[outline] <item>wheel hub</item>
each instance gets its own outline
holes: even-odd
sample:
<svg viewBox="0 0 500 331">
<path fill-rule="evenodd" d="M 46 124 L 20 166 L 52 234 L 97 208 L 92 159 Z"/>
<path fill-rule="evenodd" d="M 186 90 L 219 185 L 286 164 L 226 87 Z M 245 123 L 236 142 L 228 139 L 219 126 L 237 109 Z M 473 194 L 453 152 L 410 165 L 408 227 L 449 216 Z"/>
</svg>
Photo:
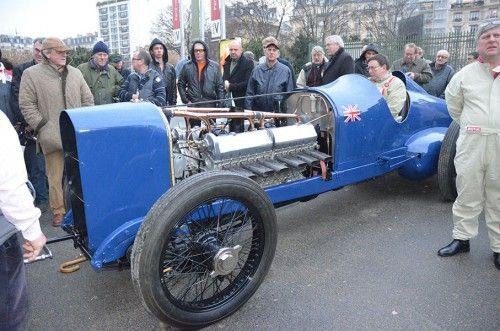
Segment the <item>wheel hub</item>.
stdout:
<svg viewBox="0 0 500 331">
<path fill-rule="evenodd" d="M 243 247 L 239 245 L 232 247 L 225 247 L 220 249 L 215 256 L 213 264 L 214 271 L 211 272 L 210 276 L 213 278 L 220 275 L 225 275 L 229 274 L 234 271 L 237 265 L 239 258 L 239 253 L 242 248 Z"/>
</svg>

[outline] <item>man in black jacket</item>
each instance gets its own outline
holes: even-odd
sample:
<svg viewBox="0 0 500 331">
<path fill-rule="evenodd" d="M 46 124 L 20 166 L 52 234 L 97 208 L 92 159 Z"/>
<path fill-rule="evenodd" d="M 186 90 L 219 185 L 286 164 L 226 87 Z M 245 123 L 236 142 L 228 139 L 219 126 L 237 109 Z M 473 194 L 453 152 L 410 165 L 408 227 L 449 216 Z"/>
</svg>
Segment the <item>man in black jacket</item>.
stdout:
<svg viewBox="0 0 500 331">
<path fill-rule="evenodd" d="M 224 98 L 224 85 L 218 63 L 209 59 L 208 52 L 208 47 L 204 41 L 199 40 L 194 42 L 191 48 L 191 60 L 184 64 L 180 73 L 177 84 L 180 96 L 184 104 L 190 104 L 195 103 L 194 107 L 218 107 L 222 106 L 221 102 L 214 100 L 219 100 Z"/>
<path fill-rule="evenodd" d="M 370 44 L 366 45 L 361 54 L 359 58 L 355 60 L 354 64 L 355 68 L 354 72 L 365 76 L 366 77 L 370 77 L 370 74 L 368 73 L 367 64 L 369 60 L 379 53 L 377 47 L 373 44 Z"/>
<path fill-rule="evenodd" d="M 158 38 L 154 38 L 149 48 L 149 52 L 152 58 L 151 68 L 157 71 L 162 77 L 164 81 L 166 87 L 167 103 L 168 106 L 176 105 L 177 101 L 176 80 L 176 73 L 174 68 L 172 64 L 168 63 L 168 50 L 165 44 L 161 42 Z"/>
<path fill-rule="evenodd" d="M 353 59 L 344 49 L 344 43 L 341 37 L 337 35 L 333 35 L 325 38 L 326 49 L 329 57 L 329 61 L 327 66 L 324 72 L 322 81 L 322 85 L 332 82 L 341 76 L 355 72 L 354 71 L 354 63 Z"/>
<path fill-rule="evenodd" d="M 229 45 L 230 55 L 225 60 L 223 67 L 223 73 L 224 87 L 229 96 L 230 93 L 233 98 L 239 98 L 245 96 L 246 91 L 249 79 L 255 64 L 244 56 L 242 56 L 243 52 L 242 46 L 240 40 L 232 40 Z M 244 107 L 244 99 L 238 99 L 234 101 L 235 106 L 242 108 Z"/>
<path fill-rule="evenodd" d="M 33 129 L 27 124 L 20 110 L 19 103 L 19 91 L 22 74 L 28 68 L 42 62 L 43 58 L 41 53 L 43 38 L 36 38 L 33 43 L 33 47 L 32 52 L 33 56 L 33 60 L 26 62 L 15 67 L 13 73 L 13 77 L 11 87 L 11 105 L 14 116 L 14 121 L 16 124 L 16 129 L 22 141 L 20 142 L 25 146 L 24 153 L 24 158 L 28 175 L 28 178 L 35 188 L 36 194 L 35 205 L 45 212 L 48 207 L 48 184 L 45 169 L 45 162 L 42 152 L 37 153 L 36 144 L 34 137 Z"/>
</svg>

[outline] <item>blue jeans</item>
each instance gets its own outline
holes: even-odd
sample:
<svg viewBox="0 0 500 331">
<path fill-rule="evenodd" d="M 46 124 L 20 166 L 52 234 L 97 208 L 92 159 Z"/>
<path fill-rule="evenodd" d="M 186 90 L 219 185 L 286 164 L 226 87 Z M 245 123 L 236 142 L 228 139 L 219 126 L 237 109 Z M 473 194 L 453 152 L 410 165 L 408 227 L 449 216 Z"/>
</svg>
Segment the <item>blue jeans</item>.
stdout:
<svg viewBox="0 0 500 331">
<path fill-rule="evenodd" d="M 46 203 L 48 200 L 48 184 L 46 175 L 45 170 L 45 164 L 44 157 L 42 153 L 36 153 L 36 143 L 32 141 L 28 141 L 25 146 L 24 157 L 28 174 L 28 178 L 35 188 L 36 194 L 35 204 Z"/>
<path fill-rule="evenodd" d="M 28 307 L 28 301 L 26 287 L 26 282 L 25 267 L 23 261 L 23 254 L 19 235 L 16 234 L 12 236 L 0 246 L 0 330 L 24 330 L 26 326 Z"/>
</svg>

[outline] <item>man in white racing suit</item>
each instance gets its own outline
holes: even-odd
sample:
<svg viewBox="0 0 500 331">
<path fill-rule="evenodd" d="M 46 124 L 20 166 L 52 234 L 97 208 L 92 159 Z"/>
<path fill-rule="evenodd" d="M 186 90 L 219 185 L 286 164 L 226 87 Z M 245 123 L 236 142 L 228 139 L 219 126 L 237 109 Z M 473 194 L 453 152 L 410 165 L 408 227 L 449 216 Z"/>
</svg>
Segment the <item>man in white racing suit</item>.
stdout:
<svg viewBox="0 0 500 331">
<path fill-rule="evenodd" d="M 477 37 L 477 50 L 480 55 L 480 61 L 469 64 L 453 77 L 446 90 L 446 100 L 450 116 L 460 124 L 460 132 L 456 144 L 455 164 L 457 176 L 456 181 L 458 196 L 453 206 L 453 218 L 454 226 L 452 234 L 453 242 L 437 251 L 439 256 L 452 256 L 456 254 L 469 251 L 469 239 L 475 237 L 478 232 L 478 216 L 484 208 L 490 243 L 496 268 L 500 270 L 500 19 L 487 20 L 478 30 Z"/>
</svg>

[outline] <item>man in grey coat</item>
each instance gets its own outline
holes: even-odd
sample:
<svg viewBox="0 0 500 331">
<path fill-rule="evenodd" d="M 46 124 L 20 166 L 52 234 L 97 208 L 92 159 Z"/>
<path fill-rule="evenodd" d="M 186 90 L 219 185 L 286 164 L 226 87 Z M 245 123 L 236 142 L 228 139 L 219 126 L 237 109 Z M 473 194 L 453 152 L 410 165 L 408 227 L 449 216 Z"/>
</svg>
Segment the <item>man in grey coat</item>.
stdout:
<svg viewBox="0 0 500 331">
<path fill-rule="evenodd" d="M 266 37 L 262 42 L 265 58 L 265 62 L 260 64 L 253 70 L 247 87 L 245 105 L 245 109 L 249 109 L 254 110 L 270 112 L 281 112 L 281 103 L 284 97 L 280 92 L 288 92 L 293 90 L 294 79 L 291 72 L 287 66 L 278 61 L 279 51 L 279 44 L 275 37 Z M 275 95 L 257 96 L 263 94 L 273 94 Z"/>
</svg>

